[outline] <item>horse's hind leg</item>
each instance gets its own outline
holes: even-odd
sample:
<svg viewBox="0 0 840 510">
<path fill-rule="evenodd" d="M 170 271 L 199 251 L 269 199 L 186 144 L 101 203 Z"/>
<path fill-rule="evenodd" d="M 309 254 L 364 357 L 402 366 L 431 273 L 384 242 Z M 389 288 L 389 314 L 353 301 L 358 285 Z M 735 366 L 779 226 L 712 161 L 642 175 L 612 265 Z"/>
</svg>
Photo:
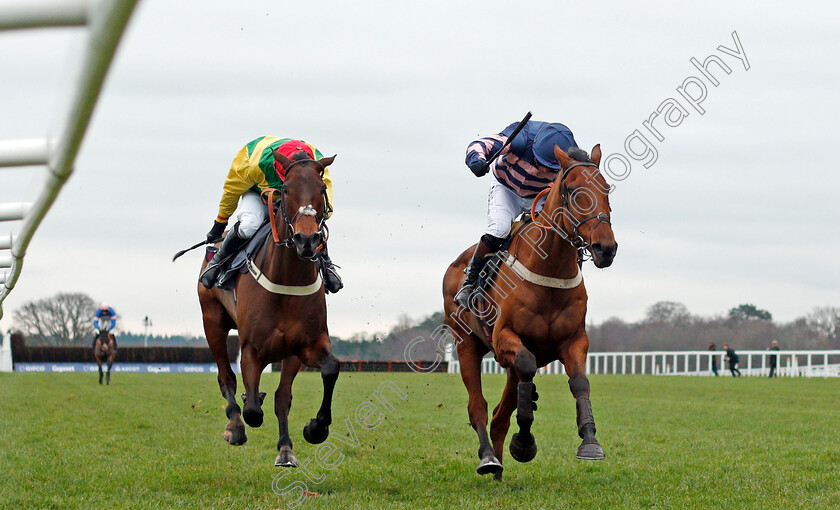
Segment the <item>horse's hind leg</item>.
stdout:
<svg viewBox="0 0 840 510">
<path fill-rule="evenodd" d="M 478 456 L 480 460 L 476 470 L 478 474 L 482 475 L 492 473 L 500 480 L 503 467 L 499 459 L 495 456 L 494 451 L 487 432 L 487 403 L 483 395 L 481 381 L 481 360 L 487 350 L 483 345 L 479 346 L 478 340 L 469 336 L 466 340 L 458 343 L 457 348 L 461 366 L 462 379 L 468 392 L 468 412 L 471 425 L 475 430 L 479 440 Z"/>
<path fill-rule="evenodd" d="M 490 428 L 490 436 L 497 459 L 502 463 L 504 447 L 504 442 L 510 426 L 510 419 L 512 412 L 517 408 L 517 385 L 519 380 L 516 374 L 515 370 L 508 370 L 506 385 L 499 403 L 493 411 Z M 500 481 L 502 478 L 502 473 L 500 472 L 495 474 L 495 479 Z"/>
<path fill-rule="evenodd" d="M 324 392 L 321 406 L 315 418 L 311 419 L 304 427 L 303 432 L 304 439 L 311 444 L 319 444 L 325 441 L 329 434 L 329 426 L 331 423 L 331 406 L 334 389 L 340 370 L 340 362 L 329 350 L 329 340 L 327 336 L 326 338 L 321 340 L 322 349 L 326 350 L 326 354 L 321 358 L 320 367 Z"/>
<path fill-rule="evenodd" d="M 595 437 L 596 429 L 590 399 L 590 385 L 585 373 L 585 362 L 589 343 L 588 338 L 585 333 L 563 350 L 562 357 L 569 380 L 570 389 L 576 401 L 578 434 L 582 439 L 582 443 L 576 453 L 576 458 L 590 460 L 598 460 L 606 458 L 602 449 Z"/>
<path fill-rule="evenodd" d="M 534 397 L 536 393 L 533 381 L 537 368 L 535 356 L 523 346 L 521 340 L 511 329 L 503 329 L 498 336 L 498 359 L 502 366 L 515 371 L 519 381 L 517 385 L 517 411 L 516 420 L 519 427 L 519 432 L 514 434 L 509 445 L 509 450 L 513 458 L 520 462 L 528 462 L 536 456 L 537 448 L 534 438 L 530 430 L 534 419 Z"/>
<path fill-rule="evenodd" d="M 275 394 L 275 413 L 277 417 L 279 429 L 278 454 L 275 460 L 275 466 L 280 467 L 298 467 L 298 462 L 293 452 L 292 442 L 289 434 L 288 417 L 292 400 L 292 384 L 294 379 L 301 367 L 301 361 L 295 356 L 286 359 L 282 362 L 281 373 L 281 379 Z"/>
<path fill-rule="evenodd" d="M 227 339 L 230 328 L 222 322 L 227 315 L 220 302 L 208 303 L 202 302 L 203 319 L 206 338 L 218 368 L 218 381 L 221 393 L 228 403 L 225 412 L 229 420 L 223 435 L 224 439 L 231 445 L 243 445 L 247 440 L 244 424 L 241 419 L 241 409 L 236 401 L 237 380 L 231 366 L 227 350 Z"/>
<path fill-rule="evenodd" d="M 106 379 L 106 385 L 110 385 L 110 377 L 112 366 L 114 361 L 113 357 L 110 357 L 108 361 Z"/>
</svg>

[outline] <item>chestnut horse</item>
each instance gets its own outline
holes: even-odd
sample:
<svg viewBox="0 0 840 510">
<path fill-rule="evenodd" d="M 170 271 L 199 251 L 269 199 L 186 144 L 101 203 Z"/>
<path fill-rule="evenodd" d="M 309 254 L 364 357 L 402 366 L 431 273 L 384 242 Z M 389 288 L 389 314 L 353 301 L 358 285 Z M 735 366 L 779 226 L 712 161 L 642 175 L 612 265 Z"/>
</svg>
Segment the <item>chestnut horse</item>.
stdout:
<svg viewBox="0 0 840 510">
<path fill-rule="evenodd" d="M 99 374 L 99 384 L 101 385 L 103 381 L 103 371 L 102 367 L 103 363 L 107 363 L 106 385 L 110 385 L 110 377 L 111 369 L 115 359 L 117 349 L 115 336 L 107 330 L 102 329 L 96 337 L 94 344 L 94 354 L 96 362 L 98 366 Z"/>
<path fill-rule="evenodd" d="M 558 359 L 564 364 L 572 394 L 577 402 L 577 426 L 582 442 L 575 456 L 585 459 L 603 459 L 604 454 L 595 436 L 596 430 L 590 402 L 590 385 L 584 371 L 589 342 L 585 328 L 587 296 L 580 272 L 581 259 L 587 251 L 598 268 L 610 266 L 617 250 L 609 216 L 608 185 L 598 170 L 601 155 L 600 147 L 595 145 L 590 160 L 582 150 L 570 151 L 578 160 L 572 158 L 556 146 L 554 151 L 561 168 L 554 183 L 535 198 L 535 203 L 547 193 L 544 208 L 532 224 L 514 235 L 509 251 L 509 263 L 500 263 L 495 284 L 486 289 L 476 290 L 470 298 L 471 312 L 459 307 L 453 299 L 459 288 L 474 248 L 467 249 L 447 269 L 443 282 L 446 321 L 456 342 L 463 381 L 469 394 L 468 407 L 470 422 L 480 439 L 478 474 L 494 473 L 496 479 L 501 481 L 503 448 L 512 412 L 516 409 L 519 432 L 513 435 L 509 448 L 513 459 L 526 463 L 536 456 L 536 443 L 530 431 L 538 397 L 533 381 L 538 368 Z M 507 382 L 500 401 L 493 412 L 489 438 L 487 432 L 487 403 L 482 393 L 481 378 L 481 359 L 491 348 L 501 366 L 507 369 Z M 484 319 L 485 330 L 477 317 Z"/>
<path fill-rule="evenodd" d="M 288 430 L 288 418 L 292 397 L 292 383 L 301 366 L 320 368 L 324 391 L 322 403 L 316 417 L 309 421 L 303 431 L 304 438 L 313 445 L 327 440 L 331 420 L 331 401 L 340 366 L 337 358 L 332 354 L 326 319 L 325 293 L 316 259 L 326 233 L 325 220 L 329 210 L 325 184 L 322 179 L 324 168 L 332 163 L 335 156 L 314 161 L 301 151 L 289 159 L 275 152 L 274 157 L 285 170 L 286 177 L 282 189 L 265 191 L 274 242 L 268 239 L 248 264 L 249 272 L 239 276 L 232 292 L 217 288 L 207 289 L 198 283 L 198 292 L 206 337 L 218 366 L 218 380 L 222 395 L 227 401 L 226 414 L 229 419 L 222 437 L 232 445 L 243 445 L 247 440 L 243 421 L 252 427 L 260 427 L 263 421 L 262 403 L 265 393 L 259 393 L 260 376 L 266 366 L 282 360 L 281 379 L 275 394 L 275 411 L 279 424 L 278 453 L 275 466 L 298 467 Z M 226 342 L 230 329 L 238 329 L 241 348 L 241 371 L 245 392 L 243 396 L 244 409 L 240 409 L 236 399 L 237 382 L 227 353 Z M 274 213 L 275 191 L 279 191 L 279 215 Z M 294 213 L 290 219 L 287 210 Z"/>
</svg>

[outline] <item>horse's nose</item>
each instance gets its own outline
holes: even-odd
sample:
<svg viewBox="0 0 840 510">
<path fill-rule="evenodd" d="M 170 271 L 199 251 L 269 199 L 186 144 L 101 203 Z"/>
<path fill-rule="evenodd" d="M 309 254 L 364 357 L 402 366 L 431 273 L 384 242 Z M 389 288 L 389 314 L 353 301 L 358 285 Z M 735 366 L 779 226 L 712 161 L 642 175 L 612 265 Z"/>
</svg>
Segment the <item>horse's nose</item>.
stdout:
<svg viewBox="0 0 840 510">
<path fill-rule="evenodd" d="M 617 243 L 606 244 L 598 243 L 593 243 L 590 248 L 594 258 L 595 265 L 600 268 L 602 268 L 610 266 L 617 252 Z"/>
<path fill-rule="evenodd" d="M 300 233 L 296 233 L 291 237 L 296 247 L 298 254 L 302 256 L 310 256 L 314 254 L 321 242 L 321 234 L 316 232 L 315 234 L 307 235 Z"/>
</svg>

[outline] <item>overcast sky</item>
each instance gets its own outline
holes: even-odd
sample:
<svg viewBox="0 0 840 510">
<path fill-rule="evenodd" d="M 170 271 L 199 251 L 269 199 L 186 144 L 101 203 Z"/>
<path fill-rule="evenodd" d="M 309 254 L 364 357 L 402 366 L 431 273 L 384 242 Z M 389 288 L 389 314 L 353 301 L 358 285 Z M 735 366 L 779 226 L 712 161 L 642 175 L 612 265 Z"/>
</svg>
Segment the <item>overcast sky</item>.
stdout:
<svg viewBox="0 0 840 510">
<path fill-rule="evenodd" d="M 336 197 L 329 250 L 345 281 L 345 290 L 328 297 L 330 331 L 337 335 L 388 330 L 403 312 L 415 318 L 442 309 L 441 280 L 448 263 L 483 234 L 489 176 L 477 180 L 463 164 L 465 148 L 476 137 L 496 133 L 531 110 L 535 119 L 566 123 L 584 149 L 600 143 L 605 155 L 625 152 L 625 139 L 638 129 L 655 143 L 659 159 L 647 169 L 638 161 L 610 198 L 619 253 L 610 269 L 584 266 L 591 322 L 614 317 L 637 321 L 656 300 L 681 301 L 695 314 L 721 313 L 741 303 L 752 302 L 783 322 L 805 314 L 815 306 L 840 305 L 840 270 L 836 155 L 840 109 L 840 3 L 810 2 L 806 12 L 783 2 L 706 2 L 678 7 L 672 2 L 304 2 L 218 2 L 141 0 L 121 43 L 81 149 L 75 171 L 30 244 L 18 285 L 6 300 L 0 330 L 12 327 L 11 313 L 24 302 L 64 292 L 82 292 L 114 306 L 125 329 L 140 332 L 144 315 L 152 318 L 154 334 L 203 334 L 196 291 L 201 249 L 171 263 L 173 253 L 202 239 L 212 224 L 232 157 L 246 142 L 263 135 L 301 138 L 338 157 L 331 169 Z M 0 33 L 0 138 L 41 137 L 59 127 L 84 37 L 81 28 Z M 718 55 L 732 70 L 729 75 L 712 66 L 718 87 L 707 82 L 702 116 L 676 91 L 686 78 L 703 76 L 689 61 L 711 55 Z M 43 168 L 0 169 L 0 203 L 33 199 L 41 187 Z M 676 128 L 658 124 L 665 141 L 656 141 L 642 124 L 668 97 L 681 101 L 688 114 Z M 736 30 L 750 67 L 717 47 L 736 48 L 732 33 Z M 13 222 L 0 224 L 0 236 L 20 227 Z"/>
</svg>

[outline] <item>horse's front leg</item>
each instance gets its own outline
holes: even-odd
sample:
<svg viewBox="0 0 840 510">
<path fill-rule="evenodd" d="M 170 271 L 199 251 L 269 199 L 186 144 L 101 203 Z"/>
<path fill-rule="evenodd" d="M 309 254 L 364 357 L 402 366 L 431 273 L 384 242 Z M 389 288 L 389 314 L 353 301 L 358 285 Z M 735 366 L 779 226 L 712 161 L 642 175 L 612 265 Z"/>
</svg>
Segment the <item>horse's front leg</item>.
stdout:
<svg viewBox="0 0 840 510">
<path fill-rule="evenodd" d="M 321 356 L 320 367 L 324 392 L 321 406 L 315 418 L 311 419 L 304 427 L 303 432 L 304 439 L 311 444 L 319 444 L 325 441 L 329 434 L 329 426 L 331 423 L 331 406 L 334 389 L 340 370 L 340 362 L 330 351 L 328 336 L 324 336 L 319 343 L 325 353 Z"/>
<path fill-rule="evenodd" d="M 242 416 L 246 424 L 252 427 L 257 428 L 262 425 L 264 414 L 261 408 L 266 394 L 259 392 L 259 384 L 262 372 L 266 365 L 263 361 L 259 360 L 248 342 L 243 342 L 243 347 L 241 359 L 241 370 L 245 392 L 243 396 L 244 403 Z"/>
<path fill-rule="evenodd" d="M 505 328 L 499 332 L 497 342 L 497 353 L 500 364 L 504 367 L 515 371 L 519 380 L 516 391 L 517 412 L 516 417 L 519 432 L 514 434 L 509 445 L 509 450 L 513 458 L 520 462 L 529 462 L 536 456 L 537 448 L 535 440 L 531 432 L 534 416 L 536 390 L 533 380 L 537 370 L 536 358 L 522 343 L 520 337 L 509 328 Z"/>
<path fill-rule="evenodd" d="M 102 385 L 103 381 L 103 373 L 102 364 L 100 361 L 96 361 L 98 362 L 99 380 L 99 384 Z"/>
<path fill-rule="evenodd" d="M 562 352 L 563 361 L 569 378 L 570 389 L 576 400 L 578 434 L 582 439 L 582 443 L 577 450 L 576 457 L 580 459 L 593 460 L 600 460 L 605 458 L 604 452 L 595 437 L 596 429 L 590 398 L 590 385 L 585 373 L 585 365 L 589 342 L 587 334 L 583 333 L 580 337 L 572 342 Z"/>
<path fill-rule="evenodd" d="M 292 400 L 292 384 L 301 366 L 300 360 L 296 356 L 292 356 L 282 361 L 281 374 L 281 379 L 275 394 L 275 413 L 278 420 L 279 432 L 279 438 L 277 446 L 278 454 L 275 460 L 275 466 L 282 467 L 298 467 L 298 462 L 292 450 L 293 446 L 289 433 L 288 420 L 288 416 Z"/>
</svg>

